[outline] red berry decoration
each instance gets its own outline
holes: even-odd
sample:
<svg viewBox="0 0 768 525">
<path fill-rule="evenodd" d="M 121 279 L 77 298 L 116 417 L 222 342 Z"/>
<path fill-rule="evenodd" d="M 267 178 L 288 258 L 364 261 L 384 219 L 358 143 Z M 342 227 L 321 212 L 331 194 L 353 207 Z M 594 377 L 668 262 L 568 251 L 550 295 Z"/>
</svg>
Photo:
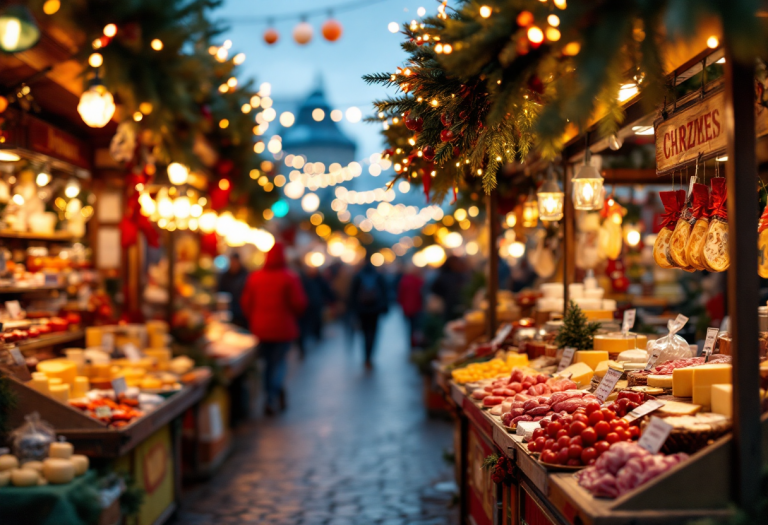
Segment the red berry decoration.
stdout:
<svg viewBox="0 0 768 525">
<path fill-rule="evenodd" d="M 534 92 L 541 94 L 544 92 L 544 85 L 541 79 L 537 76 L 534 76 L 529 79 L 528 84 L 529 89 Z"/>
<path fill-rule="evenodd" d="M 452 153 L 454 157 L 458 157 L 460 154 L 461 153 L 459 148 L 456 146 L 453 147 Z"/>
<path fill-rule="evenodd" d="M 451 117 L 447 112 L 442 112 L 440 118 L 443 125 L 443 126 L 448 127 L 450 126 L 452 122 L 452 118 Z"/>
<path fill-rule="evenodd" d="M 452 130 L 448 129 L 444 129 L 446 130 L 442 130 L 440 134 L 440 138 L 442 142 L 450 142 L 455 139 L 455 136 Z"/>
<path fill-rule="evenodd" d="M 431 146 L 427 146 L 422 149 L 423 156 L 425 159 L 430 161 L 434 159 L 436 154 L 435 149 Z"/>
<path fill-rule="evenodd" d="M 423 119 L 420 117 L 413 117 L 407 116 L 404 120 L 405 125 L 407 129 L 418 132 L 422 131 L 423 127 Z"/>
</svg>

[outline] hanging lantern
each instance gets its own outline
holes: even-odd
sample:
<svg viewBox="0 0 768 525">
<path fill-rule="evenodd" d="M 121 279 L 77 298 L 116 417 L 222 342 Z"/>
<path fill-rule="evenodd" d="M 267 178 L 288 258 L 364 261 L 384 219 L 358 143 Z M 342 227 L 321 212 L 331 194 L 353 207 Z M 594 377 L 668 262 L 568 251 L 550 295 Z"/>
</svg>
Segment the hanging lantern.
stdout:
<svg viewBox="0 0 768 525">
<path fill-rule="evenodd" d="M 273 45 L 278 41 L 279 37 L 279 33 L 275 29 L 270 27 L 264 33 L 263 37 L 265 42 L 269 45 Z"/>
<path fill-rule="evenodd" d="M 537 192 L 539 218 L 543 221 L 557 221 L 563 218 L 564 194 L 555 178 L 553 166 L 549 165 L 547 179 Z"/>
<path fill-rule="evenodd" d="M 585 155 L 585 162 L 576 175 L 572 180 L 573 190 L 573 200 L 574 208 L 578 210 L 598 210 L 602 208 L 604 200 L 604 195 L 603 178 L 595 167 L 590 165 L 590 152 L 588 146 Z"/>
<path fill-rule="evenodd" d="M 311 41 L 313 34 L 313 28 L 308 22 L 302 21 L 295 27 L 293 33 L 293 37 L 296 43 L 300 45 L 305 45 Z"/>
<path fill-rule="evenodd" d="M 330 42 L 334 42 L 338 40 L 342 35 L 343 30 L 342 26 L 338 21 L 333 19 L 328 19 L 323 25 L 321 29 L 323 37 Z"/>
<path fill-rule="evenodd" d="M 77 108 L 78 112 L 83 120 L 89 127 L 98 128 L 103 128 L 111 119 L 115 112 L 116 107 L 112 95 L 96 76 L 91 82 L 90 88 L 82 94 Z"/>
<path fill-rule="evenodd" d="M 31 48 L 37 44 L 40 38 L 41 33 L 30 12 L 25 6 L 19 5 L 11 5 L 3 10 L 0 14 L 0 49 L 7 53 L 17 53 Z"/>
<path fill-rule="evenodd" d="M 534 228 L 537 226 L 539 217 L 539 206 L 536 197 L 532 190 L 523 205 L 522 218 L 522 226 L 525 228 Z"/>
</svg>

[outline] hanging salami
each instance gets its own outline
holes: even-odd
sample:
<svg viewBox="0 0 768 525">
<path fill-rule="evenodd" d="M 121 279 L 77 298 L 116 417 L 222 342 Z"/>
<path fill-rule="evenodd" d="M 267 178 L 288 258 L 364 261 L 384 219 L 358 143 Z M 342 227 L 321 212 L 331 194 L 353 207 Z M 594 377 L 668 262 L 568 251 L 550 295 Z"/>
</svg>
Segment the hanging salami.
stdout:
<svg viewBox="0 0 768 525">
<path fill-rule="evenodd" d="M 670 239 L 668 257 L 678 267 L 682 269 L 687 269 L 691 268 L 691 264 L 689 263 L 685 248 L 695 221 L 688 205 L 692 199 L 692 195 L 690 195 L 683 206 L 680 216 L 677 221 L 674 230 Z"/>
<path fill-rule="evenodd" d="M 666 256 L 669 250 L 669 246 L 673 231 L 680 216 L 680 212 L 685 202 L 685 190 L 675 190 L 671 191 L 658 192 L 665 210 L 660 231 L 654 244 L 653 255 L 656 262 L 661 268 L 674 268 L 674 263 Z"/>
<path fill-rule="evenodd" d="M 758 228 L 758 272 L 761 277 L 768 278 L 768 204 L 760 217 Z"/>
<path fill-rule="evenodd" d="M 684 251 L 689 265 L 697 270 L 705 270 L 706 268 L 702 260 L 702 250 L 704 245 L 709 224 L 709 217 L 710 213 L 709 206 L 709 188 L 704 184 L 694 184 L 691 211 L 694 223 Z"/>
<path fill-rule="evenodd" d="M 729 266 L 727 210 L 726 211 L 727 191 L 725 183 L 725 178 L 712 178 L 712 217 L 709 225 L 705 242 L 702 253 L 702 259 L 706 266 L 713 271 L 718 272 L 725 271 Z"/>
</svg>

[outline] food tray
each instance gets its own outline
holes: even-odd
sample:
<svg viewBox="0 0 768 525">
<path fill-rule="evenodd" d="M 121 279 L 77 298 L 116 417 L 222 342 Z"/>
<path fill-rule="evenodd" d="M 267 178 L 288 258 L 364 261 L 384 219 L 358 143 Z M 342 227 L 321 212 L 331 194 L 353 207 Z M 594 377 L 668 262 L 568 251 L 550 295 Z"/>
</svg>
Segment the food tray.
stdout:
<svg viewBox="0 0 768 525">
<path fill-rule="evenodd" d="M 581 470 L 585 468 L 585 466 L 575 466 L 559 465 L 548 463 L 538 460 L 539 463 L 544 466 L 549 470 L 553 471 L 568 472 L 575 472 Z"/>
</svg>

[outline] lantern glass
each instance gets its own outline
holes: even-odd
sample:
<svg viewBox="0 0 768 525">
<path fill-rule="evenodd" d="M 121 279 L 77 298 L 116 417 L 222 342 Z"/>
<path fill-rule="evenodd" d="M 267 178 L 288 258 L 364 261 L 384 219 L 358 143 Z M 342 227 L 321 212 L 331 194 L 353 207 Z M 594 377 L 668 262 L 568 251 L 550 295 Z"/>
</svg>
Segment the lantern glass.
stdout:
<svg viewBox="0 0 768 525">
<path fill-rule="evenodd" d="M 556 221 L 561 220 L 563 216 L 564 198 L 564 194 L 561 192 L 548 193 L 550 192 L 539 192 L 538 195 L 539 218 L 543 221 Z"/>
<path fill-rule="evenodd" d="M 572 179 L 573 191 L 573 200 L 574 208 L 578 210 L 598 210 L 602 208 L 604 199 L 605 191 L 603 185 L 603 178 L 594 167 L 585 164 L 580 169 L 576 176 Z"/>
<path fill-rule="evenodd" d="M 111 119 L 115 112 L 116 108 L 112 94 L 101 83 L 94 83 L 91 87 L 82 94 L 77 108 L 78 112 L 85 123 L 89 126 L 95 128 L 103 128 Z"/>
<path fill-rule="evenodd" d="M 31 48 L 37 44 L 41 36 L 41 32 L 27 8 L 21 5 L 13 5 L 6 8 L 0 15 L 0 48 L 3 52 L 10 53 L 17 53 Z"/>
<path fill-rule="evenodd" d="M 537 226 L 539 217 L 539 206 L 535 198 L 530 197 L 523 205 L 522 218 L 522 225 L 526 228 L 533 228 Z"/>
</svg>

